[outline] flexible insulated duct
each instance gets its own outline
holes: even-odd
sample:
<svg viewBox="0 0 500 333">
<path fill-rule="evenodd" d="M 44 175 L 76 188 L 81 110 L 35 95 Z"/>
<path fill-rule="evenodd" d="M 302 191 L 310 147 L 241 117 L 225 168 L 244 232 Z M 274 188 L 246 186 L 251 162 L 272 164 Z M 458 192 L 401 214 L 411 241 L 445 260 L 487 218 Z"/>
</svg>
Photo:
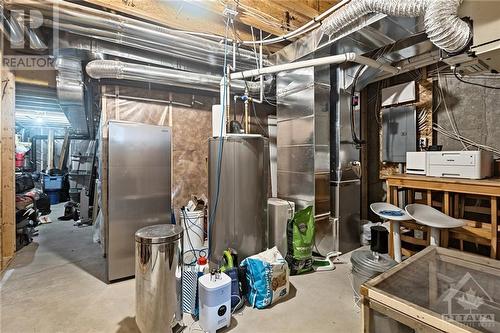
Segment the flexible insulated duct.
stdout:
<svg viewBox="0 0 500 333">
<path fill-rule="evenodd" d="M 471 37 L 471 30 L 469 24 L 462 20 L 458 15 L 458 8 L 463 0 L 352 0 L 351 2 L 332 14 L 332 15 L 323 21 L 322 30 L 331 36 L 366 15 L 372 13 L 380 13 L 395 16 L 417 17 L 423 15 L 426 32 L 429 38 L 437 47 L 451 53 L 456 52 L 460 52 L 468 43 Z"/>
<path fill-rule="evenodd" d="M 119 79 L 135 81 L 148 82 L 173 86 L 215 92 L 219 92 L 220 88 L 221 76 L 196 73 L 178 70 L 144 65 L 113 60 L 95 60 L 88 63 L 86 67 L 86 71 L 89 76 L 95 79 Z M 231 80 L 231 87 L 238 91 L 244 91 L 247 86 L 250 93 L 255 93 L 259 91 L 260 86 L 259 82 L 246 82 L 239 80 Z"/>
<path fill-rule="evenodd" d="M 95 79 L 101 79 L 106 78 L 128 80 L 147 82 L 177 86 L 189 88 L 197 88 L 215 92 L 219 92 L 220 78 L 211 75 L 192 73 L 170 69 L 143 65 L 112 60 L 95 60 L 88 63 L 86 67 L 86 71 L 89 76 Z"/>
</svg>

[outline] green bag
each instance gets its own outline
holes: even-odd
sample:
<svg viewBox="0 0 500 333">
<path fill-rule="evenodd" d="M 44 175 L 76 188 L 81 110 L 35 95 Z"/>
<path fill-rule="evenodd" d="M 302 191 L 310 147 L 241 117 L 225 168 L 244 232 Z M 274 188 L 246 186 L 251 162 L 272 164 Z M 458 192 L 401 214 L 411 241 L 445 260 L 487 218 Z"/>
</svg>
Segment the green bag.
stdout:
<svg viewBox="0 0 500 333">
<path fill-rule="evenodd" d="M 287 230 L 287 240 L 288 248 L 286 258 L 285 258 L 290 268 L 290 274 L 293 275 L 300 274 L 312 270 L 312 251 L 314 243 L 315 228 L 314 223 L 313 206 L 310 206 L 295 213 L 294 217 L 288 221 Z"/>
</svg>

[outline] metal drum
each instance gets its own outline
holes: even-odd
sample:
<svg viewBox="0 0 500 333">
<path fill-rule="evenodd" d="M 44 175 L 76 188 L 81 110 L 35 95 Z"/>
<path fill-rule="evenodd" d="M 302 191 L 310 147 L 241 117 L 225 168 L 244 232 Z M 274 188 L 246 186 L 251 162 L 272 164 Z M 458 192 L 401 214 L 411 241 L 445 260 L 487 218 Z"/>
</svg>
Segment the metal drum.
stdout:
<svg viewBox="0 0 500 333">
<path fill-rule="evenodd" d="M 372 278 L 388 270 L 397 264 L 393 259 L 385 255 L 381 255 L 377 256 L 377 254 L 368 250 L 359 250 L 352 252 L 351 259 L 354 290 L 359 294 L 361 285 Z"/>
<path fill-rule="evenodd" d="M 182 254 L 183 230 L 180 226 L 169 224 L 162 224 L 145 227 L 137 231 L 135 235 L 135 252 L 136 310 L 136 323 L 142 333 L 157 332 L 176 332 L 182 324 L 182 292 L 182 283 L 181 279 L 182 273 Z"/>
</svg>

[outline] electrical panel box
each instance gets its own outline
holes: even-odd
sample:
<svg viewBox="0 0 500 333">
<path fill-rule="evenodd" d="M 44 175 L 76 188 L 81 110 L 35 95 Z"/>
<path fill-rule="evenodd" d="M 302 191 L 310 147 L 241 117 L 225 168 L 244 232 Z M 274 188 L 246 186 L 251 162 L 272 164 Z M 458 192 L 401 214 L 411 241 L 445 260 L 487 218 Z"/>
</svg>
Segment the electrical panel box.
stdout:
<svg viewBox="0 0 500 333">
<path fill-rule="evenodd" d="M 401 106 L 386 108 L 382 110 L 382 141 L 383 161 L 389 162 L 406 163 L 406 152 L 415 152 L 417 148 L 416 129 L 416 105 L 408 105 L 406 106 Z"/>
</svg>

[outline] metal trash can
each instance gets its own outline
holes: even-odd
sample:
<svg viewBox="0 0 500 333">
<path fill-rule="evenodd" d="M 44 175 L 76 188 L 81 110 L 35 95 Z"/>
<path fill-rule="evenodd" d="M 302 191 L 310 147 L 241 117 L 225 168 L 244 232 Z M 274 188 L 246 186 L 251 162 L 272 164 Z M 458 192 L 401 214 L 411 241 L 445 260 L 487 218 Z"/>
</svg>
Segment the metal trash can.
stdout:
<svg viewBox="0 0 500 333">
<path fill-rule="evenodd" d="M 183 230 L 180 226 L 169 224 L 163 224 L 145 227 L 137 231 L 135 235 L 136 246 L 135 250 L 136 312 L 136 323 L 142 333 L 175 332 L 182 326 L 182 258 Z"/>
</svg>

